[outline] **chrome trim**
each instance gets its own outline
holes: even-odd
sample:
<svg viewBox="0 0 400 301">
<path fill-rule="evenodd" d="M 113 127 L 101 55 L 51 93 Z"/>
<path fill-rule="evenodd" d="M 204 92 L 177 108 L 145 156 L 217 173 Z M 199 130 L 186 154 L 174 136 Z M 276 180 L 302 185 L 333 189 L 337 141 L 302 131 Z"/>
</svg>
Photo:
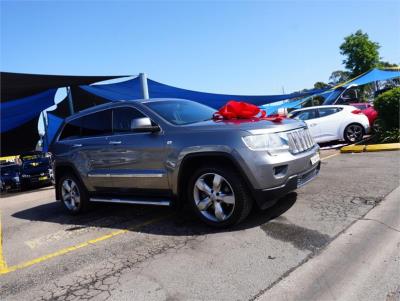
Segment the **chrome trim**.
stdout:
<svg viewBox="0 0 400 301">
<path fill-rule="evenodd" d="M 110 199 L 92 198 L 88 199 L 92 202 L 96 202 L 113 203 L 130 204 L 149 205 L 167 206 L 171 205 L 169 200 L 163 200 L 158 202 L 156 201 L 149 201 L 145 199 L 118 199 L 114 198 Z"/>
<path fill-rule="evenodd" d="M 160 178 L 164 177 L 165 174 L 160 173 L 154 174 L 137 173 L 135 174 L 112 174 L 108 173 L 102 174 L 98 173 L 100 174 L 88 174 L 88 177 L 95 178 L 101 177 L 118 178 Z"/>
</svg>

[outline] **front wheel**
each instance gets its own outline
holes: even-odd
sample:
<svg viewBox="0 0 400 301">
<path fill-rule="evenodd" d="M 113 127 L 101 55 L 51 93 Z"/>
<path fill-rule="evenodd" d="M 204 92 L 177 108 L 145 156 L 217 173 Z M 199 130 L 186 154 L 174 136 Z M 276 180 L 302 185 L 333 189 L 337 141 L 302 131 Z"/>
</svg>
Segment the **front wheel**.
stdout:
<svg viewBox="0 0 400 301">
<path fill-rule="evenodd" d="M 362 125 L 353 123 L 347 126 L 344 131 L 344 138 L 347 143 L 355 143 L 361 141 L 364 135 L 364 129 Z"/>
<path fill-rule="evenodd" d="M 74 214 L 78 214 L 83 212 L 87 210 L 89 206 L 89 202 L 88 197 L 86 190 L 79 180 L 75 176 L 71 174 L 65 174 L 58 182 L 58 188 L 60 192 L 60 197 L 62 202 L 64 206 L 70 213 Z"/>
<path fill-rule="evenodd" d="M 252 207 L 253 201 L 241 176 L 232 169 L 228 167 L 217 166 L 215 167 L 204 167 L 200 168 L 194 173 L 189 182 L 188 189 L 188 198 L 195 213 L 202 221 L 209 225 L 216 227 L 226 227 L 240 222 L 247 217 Z"/>
</svg>

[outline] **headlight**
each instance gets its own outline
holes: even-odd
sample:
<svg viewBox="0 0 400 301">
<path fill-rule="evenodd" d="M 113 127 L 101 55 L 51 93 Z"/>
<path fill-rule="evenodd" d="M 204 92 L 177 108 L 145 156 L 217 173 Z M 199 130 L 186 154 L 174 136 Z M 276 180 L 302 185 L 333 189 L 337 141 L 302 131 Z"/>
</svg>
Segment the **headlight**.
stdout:
<svg viewBox="0 0 400 301">
<path fill-rule="evenodd" d="M 254 151 L 267 151 L 271 155 L 276 155 L 280 153 L 285 152 L 289 150 L 288 140 L 286 134 L 282 133 L 273 133 L 269 134 L 253 135 L 242 137 L 242 139 L 246 146 L 250 149 Z"/>
<path fill-rule="evenodd" d="M 19 176 L 15 176 L 14 178 L 13 176 L 13 180 L 16 182 L 20 182 L 20 180 Z"/>
</svg>

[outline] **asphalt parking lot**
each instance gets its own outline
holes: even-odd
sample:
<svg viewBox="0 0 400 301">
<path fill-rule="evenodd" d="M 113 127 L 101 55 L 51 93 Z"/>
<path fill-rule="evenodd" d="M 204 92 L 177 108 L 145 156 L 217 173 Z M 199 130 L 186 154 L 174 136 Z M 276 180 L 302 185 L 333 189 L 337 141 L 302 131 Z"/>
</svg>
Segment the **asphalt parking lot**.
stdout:
<svg viewBox="0 0 400 301">
<path fill-rule="evenodd" d="M 0 300 L 80 300 L 84 299 L 105 300 L 253 300 L 279 282 L 323 250 L 347 228 L 366 214 L 399 185 L 400 169 L 400 157 L 398 152 L 388 152 L 353 154 L 339 154 L 336 150 L 321 152 L 323 160 L 320 174 L 317 179 L 282 200 L 270 210 L 253 212 L 245 222 L 229 230 L 215 230 L 202 225 L 187 211 L 177 213 L 167 208 L 114 205 L 100 205 L 89 213 L 81 216 L 69 216 L 58 203 L 54 202 L 54 192 L 52 188 L 44 188 L 35 191 L 3 195 L 0 200 L 2 245 L 0 253 Z"/>
</svg>

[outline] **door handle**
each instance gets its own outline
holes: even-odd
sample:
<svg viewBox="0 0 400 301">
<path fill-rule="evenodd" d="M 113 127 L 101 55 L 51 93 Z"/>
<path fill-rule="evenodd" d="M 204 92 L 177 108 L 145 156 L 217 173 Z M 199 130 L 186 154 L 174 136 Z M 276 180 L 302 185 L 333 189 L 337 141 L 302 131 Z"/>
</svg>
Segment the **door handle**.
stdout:
<svg viewBox="0 0 400 301">
<path fill-rule="evenodd" d="M 117 145 L 121 144 L 121 141 L 110 141 L 109 144 L 112 145 Z"/>
<path fill-rule="evenodd" d="M 318 125 L 315 123 L 311 123 L 310 126 L 312 127 Z"/>
<path fill-rule="evenodd" d="M 73 144 L 72 147 L 77 148 L 78 147 L 82 147 L 82 144 Z"/>
</svg>

